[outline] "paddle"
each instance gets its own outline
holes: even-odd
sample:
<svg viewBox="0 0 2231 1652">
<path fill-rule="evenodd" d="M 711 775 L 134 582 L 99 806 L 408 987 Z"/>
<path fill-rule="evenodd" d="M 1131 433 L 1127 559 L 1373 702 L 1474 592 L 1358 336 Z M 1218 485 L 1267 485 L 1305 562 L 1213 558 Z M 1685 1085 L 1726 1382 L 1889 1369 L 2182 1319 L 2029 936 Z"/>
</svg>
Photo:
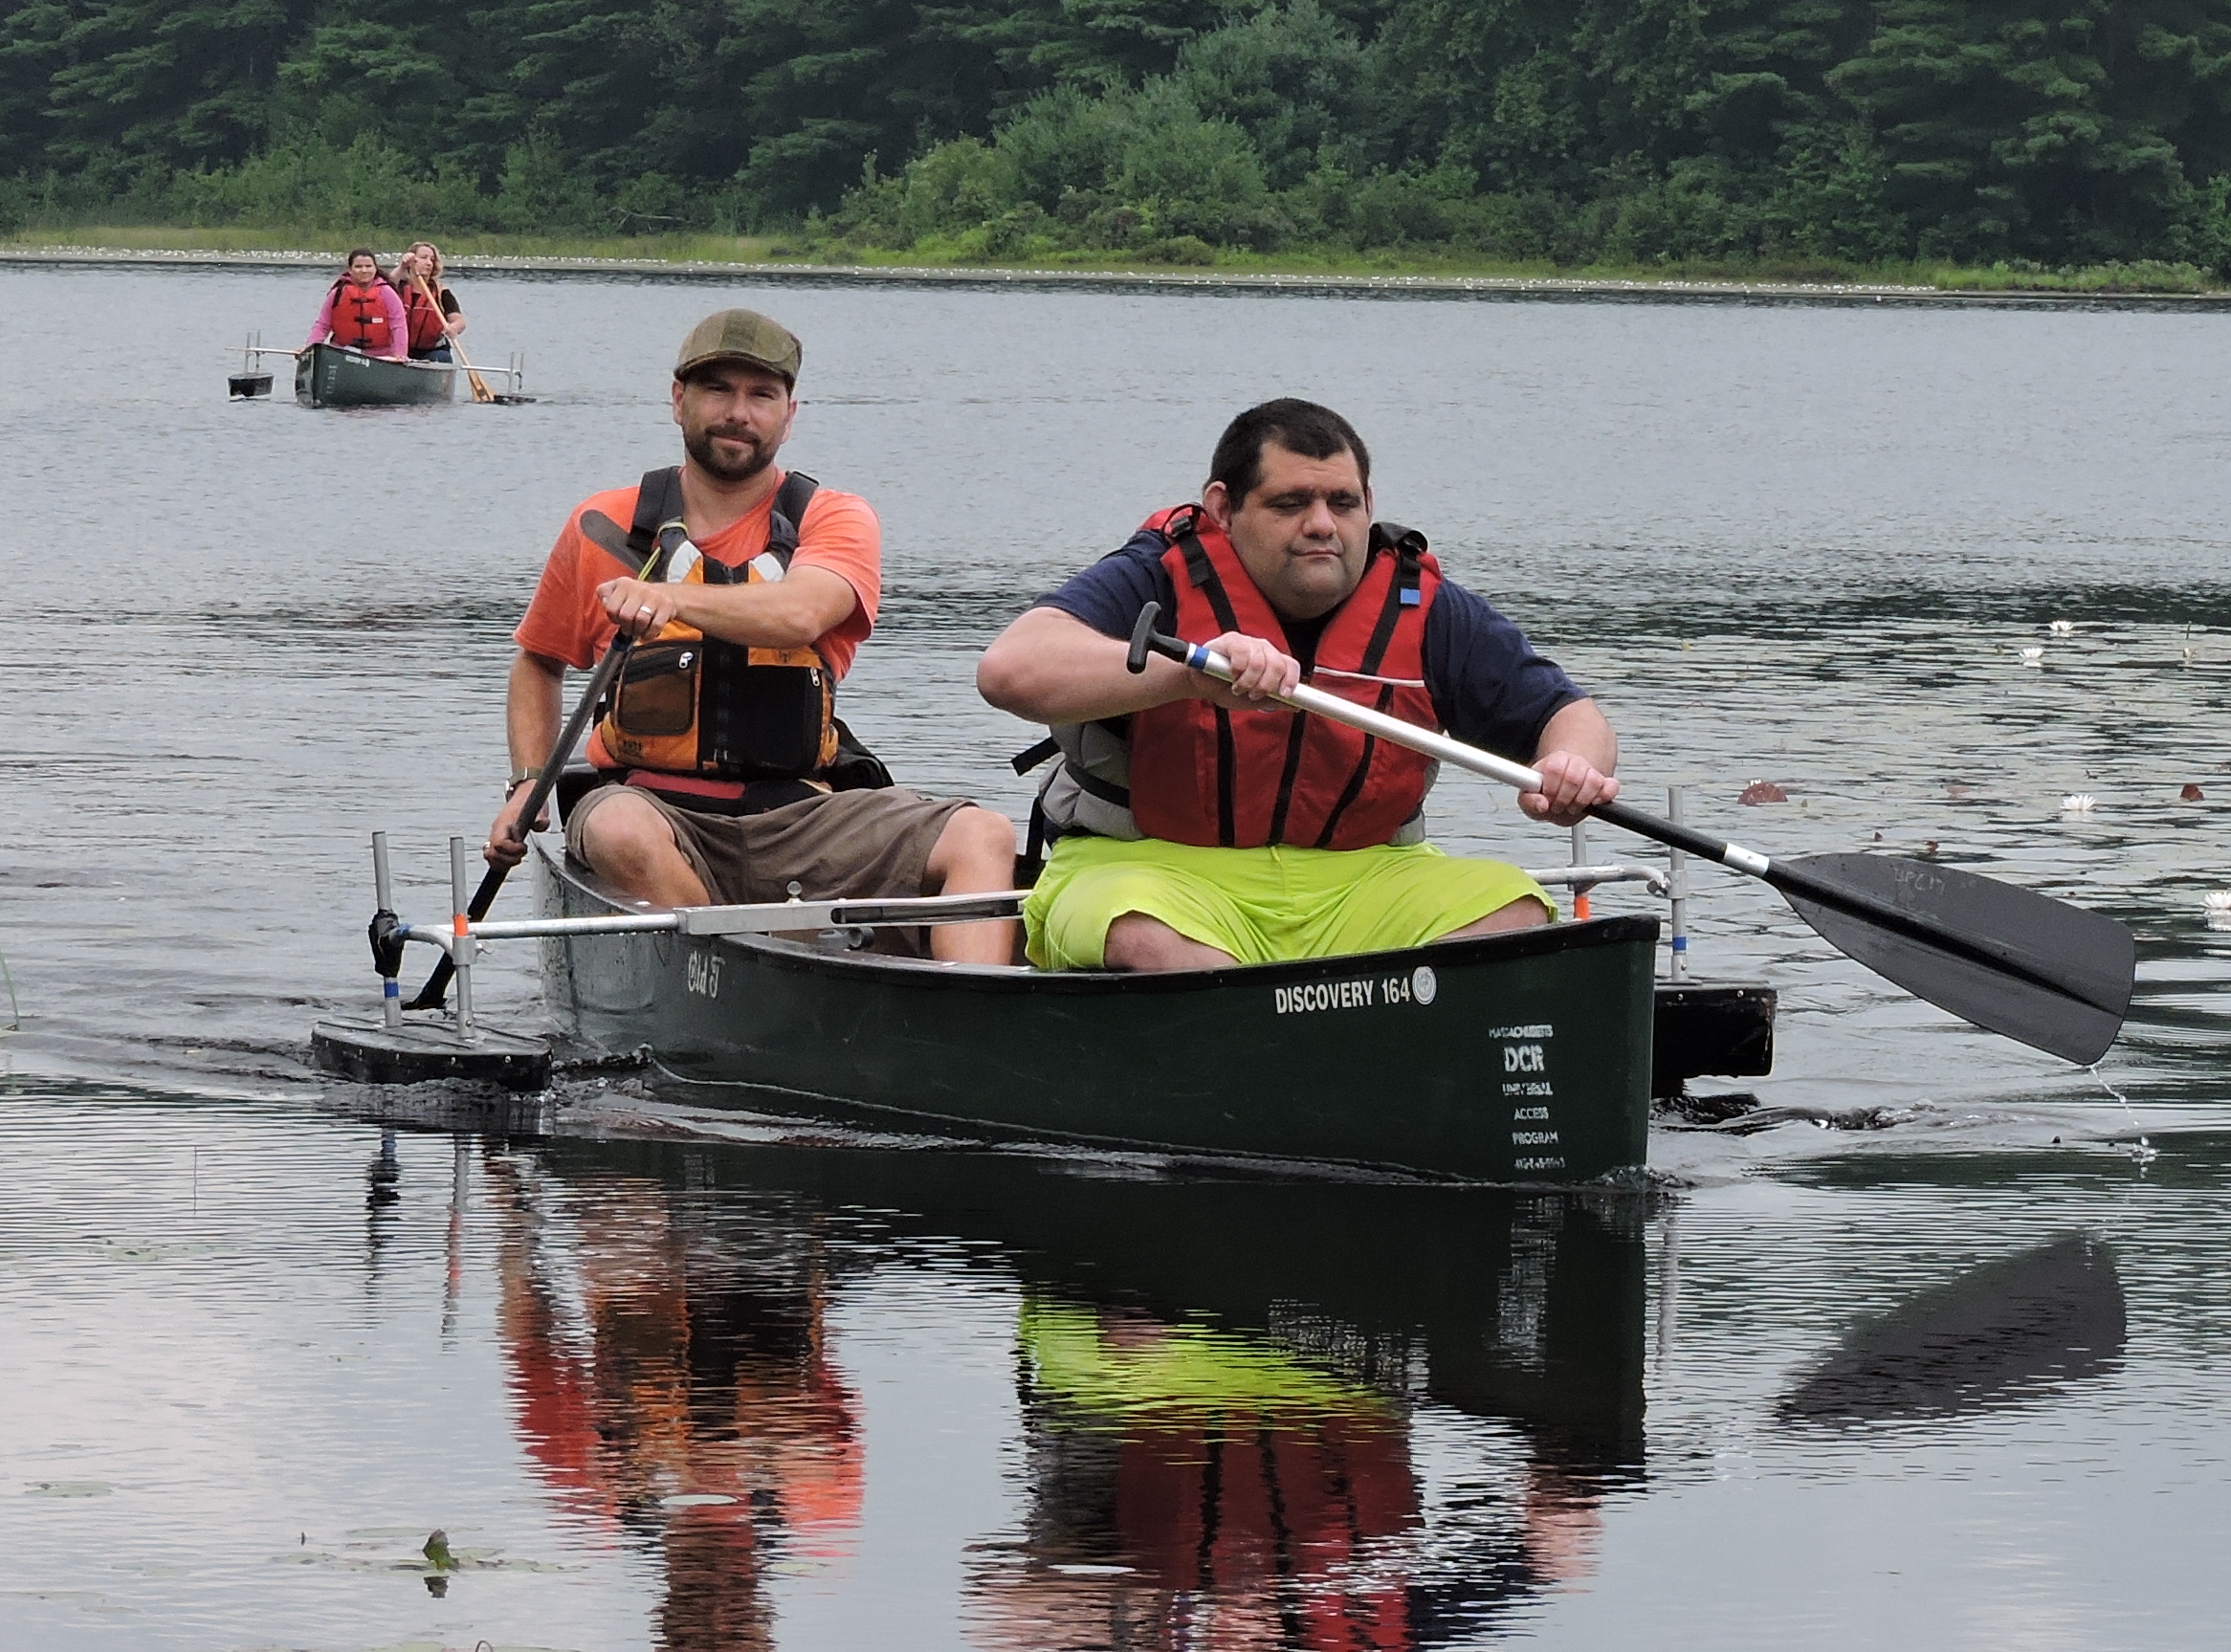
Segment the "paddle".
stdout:
<svg viewBox="0 0 2231 1652">
<path fill-rule="evenodd" d="M 2128 1011 L 2134 979 L 2134 941 L 2127 929 L 2108 917 L 1977 874 L 1907 857 L 1859 853 L 1818 855 L 1782 862 L 1612 802 L 1590 810 L 1599 819 L 1767 882 L 1830 944 L 1901 987 L 1976 1024 L 2082 1065 L 2093 1062 L 2111 1045 Z M 1525 791 L 1539 790 L 1542 777 L 1533 769 L 1301 684 L 1282 702 Z M 1226 681 L 1232 675 L 1229 663 L 1210 650 L 1156 632 L 1160 605 L 1147 604 L 1134 628 L 1128 663 L 1133 673 L 1143 672 L 1150 650 Z"/>
<path fill-rule="evenodd" d="M 497 398 L 482 377 L 474 369 L 463 350 L 460 339 L 454 334 L 449 334 L 449 341 L 452 349 L 467 373 L 472 398 L 475 403 L 494 403 Z M 437 316 L 443 315 L 438 300 L 422 274 L 413 272 L 413 280 Z"/>
<path fill-rule="evenodd" d="M 572 753 L 596 708 L 611 687 L 633 646 L 634 638 L 620 632 L 593 671 L 570 716 L 566 720 L 522 808 L 514 820 L 514 840 L 522 843 L 546 804 L 563 765 Z M 447 955 L 436 965 L 419 993 L 403 1007 L 408 1010 L 441 1009 L 455 966 Z M 467 918 L 475 923 L 485 917 L 511 869 L 501 864 L 491 866 L 467 906 Z M 645 578 L 658 560 L 662 550 L 655 547 L 635 577 Z M 679 524 L 670 523 L 660 529 L 661 542 L 668 528 Z"/>
</svg>

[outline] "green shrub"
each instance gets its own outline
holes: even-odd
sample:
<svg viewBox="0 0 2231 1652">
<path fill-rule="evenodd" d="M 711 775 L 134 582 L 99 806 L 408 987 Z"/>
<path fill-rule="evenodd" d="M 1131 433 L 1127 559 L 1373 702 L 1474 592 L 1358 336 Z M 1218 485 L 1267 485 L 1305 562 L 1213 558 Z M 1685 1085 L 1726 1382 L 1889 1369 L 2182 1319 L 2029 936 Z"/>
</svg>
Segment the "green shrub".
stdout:
<svg viewBox="0 0 2231 1652">
<path fill-rule="evenodd" d="M 1180 266 L 1210 266 L 1216 262 L 1216 250 L 1208 243 L 1194 235 L 1181 235 L 1145 243 L 1137 249 L 1137 255 L 1143 260 Z"/>
</svg>

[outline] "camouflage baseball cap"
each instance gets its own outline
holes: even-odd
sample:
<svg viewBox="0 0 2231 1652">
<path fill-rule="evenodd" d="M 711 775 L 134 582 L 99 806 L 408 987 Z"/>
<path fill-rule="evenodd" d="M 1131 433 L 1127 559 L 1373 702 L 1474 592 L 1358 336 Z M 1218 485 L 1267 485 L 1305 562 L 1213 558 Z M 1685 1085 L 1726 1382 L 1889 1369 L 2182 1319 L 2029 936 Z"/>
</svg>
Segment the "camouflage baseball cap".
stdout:
<svg viewBox="0 0 2231 1652">
<path fill-rule="evenodd" d="M 709 316 L 694 327 L 681 345 L 674 374 L 682 379 L 700 366 L 722 361 L 737 361 L 773 372 L 794 387 L 802 363 L 802 347 L 795 336 L 771 319 L 750 310 L 731 309 Z"/>
</svg>

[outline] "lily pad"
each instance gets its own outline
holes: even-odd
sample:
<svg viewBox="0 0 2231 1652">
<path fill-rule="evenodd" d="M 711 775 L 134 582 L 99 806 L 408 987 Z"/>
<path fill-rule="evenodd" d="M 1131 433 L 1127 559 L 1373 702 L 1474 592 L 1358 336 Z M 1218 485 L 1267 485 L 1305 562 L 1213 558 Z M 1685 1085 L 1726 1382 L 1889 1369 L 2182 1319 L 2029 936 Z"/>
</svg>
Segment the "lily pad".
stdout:
<svg viewBox="0 0 2231 1652">
<path fill-rule="evenodd" d="M 208 1254 L 211 1247 L 205 1244 L 188 1242 L 173 1243 L 151 1241 L 118 1241 L 102 1245 L 100 1253 L 105 1259 L 121 1262 L 166 1262 Z"/>
</svg>

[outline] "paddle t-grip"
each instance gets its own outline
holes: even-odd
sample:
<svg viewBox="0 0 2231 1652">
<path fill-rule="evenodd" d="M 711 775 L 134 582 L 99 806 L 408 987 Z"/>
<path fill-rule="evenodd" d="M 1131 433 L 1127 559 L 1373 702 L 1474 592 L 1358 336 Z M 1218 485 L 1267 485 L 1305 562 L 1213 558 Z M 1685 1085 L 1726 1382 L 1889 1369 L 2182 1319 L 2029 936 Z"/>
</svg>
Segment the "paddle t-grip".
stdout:
<svg viewBox="0 0 2231 1652">
<path fill-rule="evenodd" d="M 1143 673 L 1149 653 L 1159 653 L 1182 665 L 1228 681 L 1229 666 L 1204 645 L 1195 645 L 1158 631 L 1153 628 L 1160 615 L 1159 605 L 1151 602 L 1143 606 L 1134 628 L 1129 646 L 1127 668 L 1132 674 Z"/>
<path fill-rule="evenodd" d="M 1128 672 L 1135 675 L 1143 673 L 1149 654 L 1156 641 L 1155 626 L 1160 616 L 1160 604 L 1149 602 L 1143 606 L 1137 619 L 1130 638 L 1127 664 Z"/>
</svg>

